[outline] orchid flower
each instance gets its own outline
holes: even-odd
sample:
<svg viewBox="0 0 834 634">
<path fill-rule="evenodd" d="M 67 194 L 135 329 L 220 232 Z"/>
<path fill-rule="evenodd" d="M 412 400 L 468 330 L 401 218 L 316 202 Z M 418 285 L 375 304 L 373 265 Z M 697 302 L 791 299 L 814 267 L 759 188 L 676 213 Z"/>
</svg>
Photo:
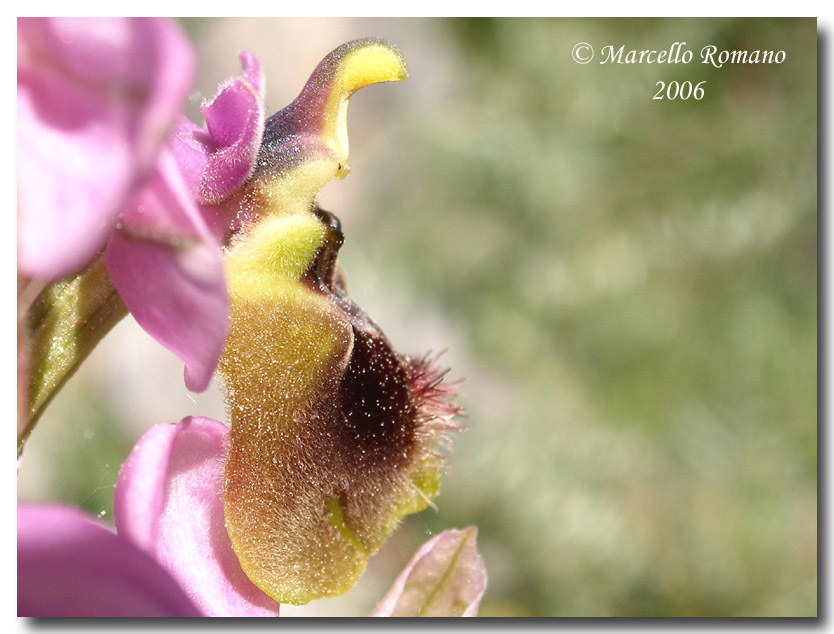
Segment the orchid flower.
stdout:
<svg viewBox="0 0 834 634">
<path fill-rule="evenodd" d="M 436 451 L 458 411 L 442 373 L 426 359 L 397 354 L 376 324 L 349 298 L 337 255 L 344 239 L 337 217 L 317 207 L 318 191 L 332 178 L 342 178 L 348 173 L 347 101 L 354 92 L 367 84 L 404 80 L 408 74 L 400 52 L 382 40 L 367 39 L 348 43 L 327 54 L 294 102 L 268 119 L 254 170 L 239 196 L 244 223 L 225 253 L 231 304 L 230 330 L 218 368 L 230 409 L 231 435 L 223 492 L 225 522 L 233 549 L 249 579 L 276 601 L 297 604 L 344 593 L 357 581 L 368 561 L 404 516 L 426 508 L 438 492 L 443 461 Z"/>
<path fill-rule="evenodd" d="M 407 74 L 402 55 L 384 40 L 366 39 L 347 43 L 327 55 L 294 102 L 264 122 L 261 69 L 254 55 L 242 53 L 243 75 L 224 84 L 215 100 L 204 104 L 205 130 L 182 120 L 165 146 L 159 150 L 146 182 L 121 212 L 109 235 L 105 259 L 110 279 L 139 323 L 186 362 L 186 386 L 203 390 L 217 366 L 229 408 L 231 426 L 199 417 L 151 428 L 134 447 L 120 474 L 114 506 L 117 534 L 106 538 L 113 554 L 123 552 L 146 567 L 114 580 L 111 594 L 118 595 L 120 587 L 157 578 L 182 590 L 188 601 L 174 594 L 168 607 L 154 603 L 154 592 L 147 591 L 148 610 L 194 611 L 206 615 L 277 615 L 282 602 L 298 604 L 348 591 L 362 573 L 368 561 L 404 516 L 426 508 L 438 493 L 443 460 L 438 451 L 459 412 L 441 372 L 426 358 L 397 353 L 376 324 L 349 298 L 337 255 L 344 238 L 338 218 L 317 206 L 318 191 L 330 180 L 348 174 L 347 103 L 354 91 L 373 83 L 404 80 Z M 377 615 L 474 615 L 486 585 L 486 572 L 474 544 L 476 530 L 446 531 L 424 546 L 377 609 Z M 32 561 L 43 562 L 38 545 L 54 544 L 54 521 L 26 542 L 28 556 L 18 574 L 31 589 Z M 60 559 L 84 577 L 83 553 L 99 528 L 76 516 L 79 554 Z M 29 531 L 30 519 L 50 513 L 22 509 L 18 530 Z M 36 614 L 38 601 L 26 594 L 24 603 Z M 87 271 L 101 270 L 95 261 Z"/>
</svg>

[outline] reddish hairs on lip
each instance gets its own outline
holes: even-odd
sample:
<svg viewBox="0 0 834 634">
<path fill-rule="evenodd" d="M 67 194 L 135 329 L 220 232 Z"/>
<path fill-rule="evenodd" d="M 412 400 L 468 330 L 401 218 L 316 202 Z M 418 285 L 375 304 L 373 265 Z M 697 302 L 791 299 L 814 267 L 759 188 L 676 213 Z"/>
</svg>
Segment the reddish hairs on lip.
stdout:
<svg viewBox="0 0 834 634">
<path fill-rule="evenodd" d="M 437 441 L 446 448 L 451 442 L 451 436 L 442 432 L 451 431 L 466 431 L 465 427 L 454 422 L 453 417 L 465 417 L 465 411 L 453 400 L 457 395 L 461 380 L 450 382 L 445 379 L 450 369 L 442 367 L 438 364 L 439 354 L 427 353 L 416 357 L 403 357 L 403 364 L 412 400 L 417 409 L 416 424 L 418 434 L 438 435 Z M 433 444 L 429 442 L 423 445 L 429 447 Z"/>
</svg>

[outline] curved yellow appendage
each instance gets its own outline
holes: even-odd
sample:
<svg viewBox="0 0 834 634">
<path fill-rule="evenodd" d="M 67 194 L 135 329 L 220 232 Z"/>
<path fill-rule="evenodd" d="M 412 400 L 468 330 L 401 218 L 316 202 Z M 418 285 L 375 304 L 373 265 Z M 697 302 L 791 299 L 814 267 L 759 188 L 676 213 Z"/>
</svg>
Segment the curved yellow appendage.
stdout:
<svg viewBox="0 0 834 634">
<path fill-rule="evenodd" d="M 347 107 L 350 96 L 357 90 L 370 84 L 405 80 L 408 76 L 404 60 L 399 52 L 388 43 L 376 40 L 366 40 L 359 46 L 348 44 L 335 51 L 334 59 L 337 69 L 330 80 L 327 101 L 321 112 L 319 124 L 322 136 L 328 140 L 343 168 L 344 176 L 347 172 L 346 167 L 349 150 L 347 127 Z"/>
<path fill-rule="evenodd" d="M 322 187 L 333 178 L 343 179 L 349 171 L 347 163 L 349 149 L 347 123 L 347 108 L 350 97 L 360 88 L 376 83 L 405 80 L 408 75 L 404 60 L 396 48 L 382 40 L 366 39 L 347 43 L 328 54 L 315 70 L 299 95 L 291 104 L 267 120 L 261 149 L 249 189 L 256 214 L 308 212 Z"/>
</svg>

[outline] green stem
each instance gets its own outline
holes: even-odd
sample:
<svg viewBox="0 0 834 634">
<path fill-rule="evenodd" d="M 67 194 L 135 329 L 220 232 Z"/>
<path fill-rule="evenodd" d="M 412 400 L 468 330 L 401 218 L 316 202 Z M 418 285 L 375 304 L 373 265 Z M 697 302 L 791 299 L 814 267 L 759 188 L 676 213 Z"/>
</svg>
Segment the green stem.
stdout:
<svg viewBox="0 0 834 634">
<path fill-rule="evenodd" d="M 101 339 L 127 314 L 127 310 L 108 275 L 103 252 L 77 275 L 39 288 L 35 281 L 19 281 L 18 298 L 18 456 L 22 451 L 24 444 L 47 405 Z"/>
</svg>

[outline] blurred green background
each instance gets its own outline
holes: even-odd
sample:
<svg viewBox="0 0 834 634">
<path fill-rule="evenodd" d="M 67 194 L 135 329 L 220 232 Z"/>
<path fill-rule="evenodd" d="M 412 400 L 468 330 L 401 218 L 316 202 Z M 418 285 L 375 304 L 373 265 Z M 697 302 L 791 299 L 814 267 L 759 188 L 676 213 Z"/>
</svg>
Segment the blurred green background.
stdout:
<svg viewBox="0 0 834 634">
<path fill-rule="evenodd" d="M 441 529 L 475 524 L 490 576 L 481 616 L 811 616 L 817 613 L 817 110 L 817 28 L 815 19 L 416 19 L 192 20 L 182 21 L 199 52 L 200 76 L 189 114 L 199 122 L 199 99 L 213 95 L 219 82 L 238 71 L 237 51 L 255 51 L 265 67 L 270 113 L 289 103 L 321 57 L 346 40 L 374 34 L 398 44 L 411 68 L 407 83 L 366 88 L 350 102 L 351 176 L 324 189 L 321 205 L 340 216 L 347 236 L 341 255 L 353 296 L 404 352 L 440 351 L 460 387 L 469 430 L 457 435 L 437 507 L 410 518 L 373 560 L 360 584 L 344 597 L 285 610 L 284 615 L 367 614 L 420 544 Z M 223 419 L 222 398 L 215 392 L 189 396 L 181 382 L 182 367 L 127 319 L 115 329 L 55 401 L 28 443 L 18 482 L 21 498 L 70 501 L 109 518 L 115 477 L 132 444 L 147 426 L 196 413 Z M 681 41 L 696 57 L 688 65 L 600 65 L 602 46 L 663 50 Z M 710 67 L 697 54 L 708 43 L 727 50 L 785 50 L 783 64 Z M 706 81 L 703 100 L 653 100 L 657 81 Z M 570 51 L 577 42 L 589 42 L 598 56 L 586 66 L 573 62 Z"/>
</svg>

